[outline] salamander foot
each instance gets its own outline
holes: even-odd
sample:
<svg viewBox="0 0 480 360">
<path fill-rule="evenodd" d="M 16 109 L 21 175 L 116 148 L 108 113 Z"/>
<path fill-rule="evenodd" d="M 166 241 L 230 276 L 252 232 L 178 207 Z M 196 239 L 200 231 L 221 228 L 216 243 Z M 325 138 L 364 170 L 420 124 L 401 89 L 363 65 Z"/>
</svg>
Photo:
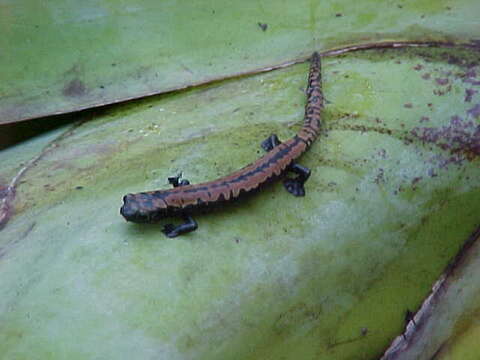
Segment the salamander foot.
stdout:
<svg viewBox="0 0 480 360">
<path fill-rule="evenodd" d="M 288 178 L 284 180 L 283 184 L 287 191 L 297 197 L 305 196 L 304 184 L 308 179 L 310 175 L 311 171 L 307 168 L 296 163 L 294 163 L 290 166 L 289 170 L 297 174 L 297 177 L 293 178 Z"/>
<path fill-rule="evenodd" d="M 270 151 L 275 147 L 280 144 L 281 144 L 281 142 L 278 138 L 276 134 L 273 134 L 271 135 L 263 141 L 262 140 L 261 146 L 266 152 Z"/>
<path fill-rule="evenodd" d="M 300 197 L 305 196 L 305 191 L 303 183 L 295 179 L 285 179 L 283 183 L 285 188 L 287 191 L 295 196 Z"/>
<path fill-rule="evenodd" d="M 194 231 L 198 228 L 198 224 L 197 223 L 191 216 L 187 215 L 184 216 L 185 223 L 184 223 L 180 225 L 176 226 L 172 224 L 166 224 L 163 229 L 162 231 L 167 237 L 172 238 L 176 237 L 179 235 Z"/>
<path fill-rule="evenodd" d="M 191 184 L 190 183 L 188 180 L 184 179 L 180 180 L 182 176 L 182 173 L 181 173 L 176 176 L 172 177 L 168 177 L 168 182 L 175 187 L 187 185 Z"/>
</svg>

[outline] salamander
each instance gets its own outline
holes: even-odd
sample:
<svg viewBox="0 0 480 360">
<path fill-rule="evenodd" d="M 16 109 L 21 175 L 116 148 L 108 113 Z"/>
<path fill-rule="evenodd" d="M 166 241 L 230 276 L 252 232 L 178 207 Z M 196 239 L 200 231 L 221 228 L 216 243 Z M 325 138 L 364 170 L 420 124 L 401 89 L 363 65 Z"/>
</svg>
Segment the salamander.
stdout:
<svg viewBox="0 0 480 360">
<path fill-rule="evenodd" d="M 321 112 L 324 101 L 321 85 L 321 65 L 319 53 L 312 54 L 306 93 L 307 99 L 303 126 L 297 134 L 285 142 L 281 142 L 274 133 L 260 144 L 267 153 L 253 163 L 231 174 L 212 181 L 191 185 L 188 180 L 182 179 L 180 175 L 168 178 L 169 183 L 173 185 L 173 189 L 151 191 L 124 195 L 123 200 L 123 205 L 120 210 L 121 215 L 128 221 L 139 223 L 154 223 L 164 218 L 171 217 L 181 217 L 185 222 L 177 226 L 170 224 L 165 225 L 163 229 L 165 235 L 172 238 L 196 230 L 198 225 L 191 215 L 196 212 L 207 210 L 242 197 L 247 194 L 257 191 L 265 185 L 289 172 L 296 173 L 296 177 L 285 177 L 284 184 L 286 190 L 295 196 L 305 196 L 304 184 L 311 174 L 309 169 L 294 161 L 307 150 L 319 135 L 321 128 Z"/>
</svg>

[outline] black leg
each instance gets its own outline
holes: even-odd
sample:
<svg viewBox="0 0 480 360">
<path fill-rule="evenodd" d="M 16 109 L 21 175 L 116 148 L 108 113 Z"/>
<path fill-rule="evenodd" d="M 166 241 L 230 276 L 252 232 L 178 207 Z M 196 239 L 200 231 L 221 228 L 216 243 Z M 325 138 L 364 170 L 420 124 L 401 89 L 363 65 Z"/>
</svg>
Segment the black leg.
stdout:
<svg viewBox="0 0 480 360">
<path fill-rule="evenodd" d="M 306 182 L 310 175 L 311 171 L 307 168 L 296 163 L 294 163 L 290 166 L 289 170 L 297 174 L 297 177 L 293 178 L 288 178 L 284 180 L 284 186 L 288 192 L 298 197 L 305 195 L 304 183 Z"/>
<path fill-rule="evenodd" d="M 184 214 L 183 218 L 186 222 L 177 226 L 170 224 L 166 224 L 162 230 L 165 235 L 171 238 L 173 238 L 179 235 L 187 233 L 196 230 L 198 227 L 198 225 L 194 219 L 189 215 Z M 179 175 L 172 177 L 168 177 L 168 182 L 173 185 L 173 187 L 185 186 L 190 184 L 189 180 L 184 179 L 180 180 L 182 176 L 181 172 Z"/>
<path fill-rule="evenodd" d="M 185 185 L 189 185 L 190 183 L 188 180 L 184 179 L 180 181 L 181 176 L 182 178 L 182 173 L 181 173 L 176 176 L 172 177 L 168 177 L 168 182 L 173 185 L 173 187 L 183 186 Z"/>
<path fill-rule="evenodd" d="M 163 229 L 163 233 L 169 238 L 173 238 L 179 235 L 184 234 L 195 230 L 199 227 L 198 226 L 197 222 L 189 215 L 184 215 L 183 217 L 185 221 L 183 224 L 176 226 L 172 224 L 166 224 Z"/>
<path fill-rule="evenodd" d="M 261 147 L 267 152 L 273 149 L 273 148 L 281 143 L 276 134 L 272 134 L 261 143 Z"/>
</svg>

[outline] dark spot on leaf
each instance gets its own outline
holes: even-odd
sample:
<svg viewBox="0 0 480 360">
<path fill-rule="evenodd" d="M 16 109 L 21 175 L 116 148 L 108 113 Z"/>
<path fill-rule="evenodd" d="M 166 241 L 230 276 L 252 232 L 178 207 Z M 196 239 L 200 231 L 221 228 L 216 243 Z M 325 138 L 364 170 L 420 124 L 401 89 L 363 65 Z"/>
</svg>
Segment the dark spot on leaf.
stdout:
<svg viewBox="0 0 480 360">
<path fill-rule="evenodd" d="M 471 84 L 475 86 L 476 86 L 480 85 L 480 81 L 478 81 L 469 79 L 467 80 L 463 81 Z"/>
<path fill-rule="evenodd" d="M 65 86 L 63 90 L 63 95 L 71 97 L 82 96 L 86 93 L 86 89 L 84 84 L 83 83 L 83 82 L 78 79 L 73 79 Z"/>
<path fill-rule="evenodd" d="M 405 106 L 403 107 L 408 108 L 413 108 L 413 105 L 411 103 L 407 103 L 403 105 Z"/>
<path fill-rule="evenodd" d="M 449 81 L 448 80 L 447 78 L 436 78 L 435 80 L 437 84 L 442 85 L 447 85 Z"/>
<path fill-rule="evenodd" d="M 474 95 L 479 91 L 472 89 L 466 89 L 465 92 L 465 96 L 464 101 L 467 102 L 471 102 L 473 95 Z"/>
<path fill-rule="evenodd" d="M 474 68 L 469 68 L 465 73 L 463 77 L 463 82 L 469 83 L 476 86 L 480 85 L 480 81 L 475 79 L 477 79 L 477 74 Z"/>
<path fill-rule="evenodd" d="M 437 95 L 438 96 L 442 96 L 446 94 L 446 93 L 451 91 L 452 87 L 451 83 L 450 85 L 449 85 L 443 90 L 437 89 L 433 90 L 433 94 Z"/>
<path fill-rule="evenodd" d="M 480 155 L 480 125 L 475 124 L 472 120 L 468 121 L 456 115 L 451 117 L 450 124 L 438 128 L 432 127 L 416 127 L 411 130 L 410 135 L 418 139 L 425 144 L 433 144 L 445 151 L 447 151 L 452 155 L 447 157 L 442 154 L 433 157 L 431 161 L 441 168 L 445 167 L 449 164 L 459 164 L 464 160 L 471 160 L 475 157 Z M 480 104 L 476 104 L 478 105 L 470 110 L 480 116 Z"/>
<path fill-rule="evenodd" d="M 262 23 L 258 22 L 258 25 L 262 30 L 263 31 L 265 32 L 267 30 L 268 26 L 268 24 L 264 23 Z"/>
<path fill-rule="evenodd" d="M 471 68 L 472 69 L 469 69 L 465 72 L 464 77 L 467 79 L 476 78 L 476 73 L 475 69 Z"/>
<path fill-rule="evenodd" d="M 422 75 L 422 79 L 427 80 L 431 78 L 429 77 L 431 77 L 429 73 L 426 73 Z"/>
<path fill-rule="evenodd" d="M 341 13 L 336 13 L 335 16 L 337 17 L 341 17 L 344 15 Z"/>
<path fill-rule="evenodd" d="M 418 71 L 424 68 L 423 67 L 421 64 L 417 64 L 413 69 L 417 71 Z"/>
<path fill-rule="evenodd" d="M 463 64 L 463 60 L 460 58 L 454 55 L 447 53 L 449 54 L 445 54 L 446 59 L 447 57 L 448 64 L 462 65 Z"/>
<path fill-rule="evenodd" d="M 475 106 L 468 110 L 467 111 L 468 114 L 476 118 L 480 117 L 480 104 L 476 104 Z"/>
<path fill-rule="evenodd" d="M 418 182 L 422 180 L 422 177 L 415 177 L 412 181 L 412 185 L 414 185 L 418 183 Z"/>
<path fill-rule="evenodd" d="M 374 181 L 378 186 L 381 183 L 385 183 L 384 170 L 383 168 L 379 168 L 378 171 L 378 172 L 374 180 Z"/>
<path fill-rule="evenodd" d="M 475 47 L 476 48 L 480 48 L 480 40 L 471 40 L 470 42 L 471 46 Z"/>
<path fill-rule="evenodd" d="M 427 122 L 431 119 L 430 118 L 426 116 L 422 116 L 420 120 L 420 122 Z"/>
<path fill-rule="evenodd" d="M 436 177 L 439 175 L 433 170 L 435 169 L 430 168 L 427 173 L 430 177 Z"/>
</svg>

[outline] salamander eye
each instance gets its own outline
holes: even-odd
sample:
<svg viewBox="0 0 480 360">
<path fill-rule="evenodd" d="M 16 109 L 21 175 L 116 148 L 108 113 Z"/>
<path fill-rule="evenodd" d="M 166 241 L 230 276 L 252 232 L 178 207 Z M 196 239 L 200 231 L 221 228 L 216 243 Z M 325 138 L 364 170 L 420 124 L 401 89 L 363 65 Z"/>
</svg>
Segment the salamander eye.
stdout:
<svg viewBox="0 0 480 360">
<path fill-rule="evenodd" d="M 131 200 L 133 196 L 133 194 L 128 194 L 123 197 L 123 201 L 124 203 L 130 201 L 131 201 Z"/>
</svg>

